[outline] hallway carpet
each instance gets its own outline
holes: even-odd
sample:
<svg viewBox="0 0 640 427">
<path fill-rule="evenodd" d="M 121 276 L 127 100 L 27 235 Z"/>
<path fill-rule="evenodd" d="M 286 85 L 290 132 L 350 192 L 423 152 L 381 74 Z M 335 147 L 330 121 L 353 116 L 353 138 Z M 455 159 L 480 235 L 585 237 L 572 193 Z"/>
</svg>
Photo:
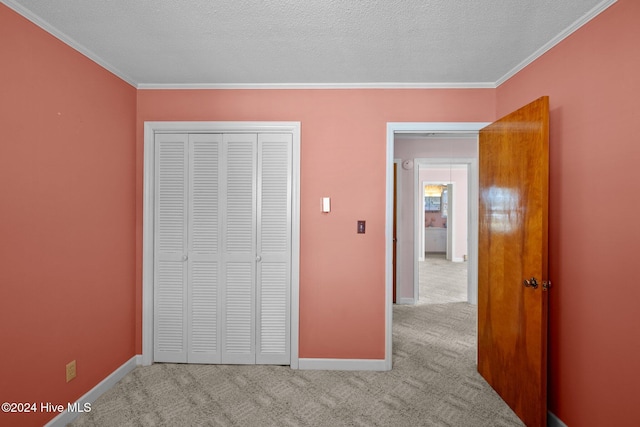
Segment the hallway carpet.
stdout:
<svg viewBox="0 0 640 427">
<path fill-rule="evenodd" d="M 419 297 L 418 304 L 435 304 L 467 301 L 467 262 L 451 262 L 446 260 L 444 254 L 434 253 L 427 253 L 424 261 L 418 261 L 419 271 Z"/>
</svg>

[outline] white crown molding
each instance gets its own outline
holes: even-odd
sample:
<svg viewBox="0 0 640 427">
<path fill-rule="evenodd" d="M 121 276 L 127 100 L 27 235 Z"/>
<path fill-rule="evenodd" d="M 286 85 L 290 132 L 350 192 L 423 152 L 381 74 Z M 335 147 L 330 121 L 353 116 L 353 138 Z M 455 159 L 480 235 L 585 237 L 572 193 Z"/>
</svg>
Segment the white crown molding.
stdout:
<svg viewBox="0 0 640 427">
<path fill-rule="evenodd" d="M 268 83 L 226 84 L 212 84 L 208 83 L 198 84 L 164 84 L 142 83 L 137 85 L 137 89 L 148 90 L 158 89 L 169 90 L 196 90 L 203 89 L 222 90 L 245 89 L 267 89 L 271 90 L 294 89 L 402 89 L 476 89 L 481 88 L 496 89 L 495 83 L 486 82 L 470 83 L 403 83 L 381 82 L 379 83 Z"/>
<path fill-rule="evenodd" d="M 129 76 L 103 59 L 98 55 L 74 39 L 42 19 L 26 8 L 12 0 L 0 0 L 0 2 L 4 4 L 8 7 L 34 24 L 63 42 L 80 53 L 132 86 L 137 87 L 137 82 Z"/>
<path fill-rule="evenodd" d="M 498 87 L 526 67 L 543 55 L 562 41 L 616 2 L 618 0 L 604 0 L 597 5 L 576 21 L 555 37 L 524 60 L 519 64 L 495 82 L 494 87 Z"/>
<path fill-rule="evenodd" d="M 390 82 L 366 83 L 240 83 L 223 84 L 211 83 L 194 84 L 190 83 L 185 84 L 175 83 L 140 83 L 135 80 L 68 35 L 56 28 L 13 0 L 0 0 L 3 4 L 90 59 L 116 76 L 138 89 L 174 89 L 178 90 L 219 89 L 494 89 L 498 87 L 584 25 L 618 1 L 616 0 L 604 0 L 597 5 L 567 28 L 504 75 L 495 82 L 460 82 L 438 83 L 412 83 Z"/>
</svg>

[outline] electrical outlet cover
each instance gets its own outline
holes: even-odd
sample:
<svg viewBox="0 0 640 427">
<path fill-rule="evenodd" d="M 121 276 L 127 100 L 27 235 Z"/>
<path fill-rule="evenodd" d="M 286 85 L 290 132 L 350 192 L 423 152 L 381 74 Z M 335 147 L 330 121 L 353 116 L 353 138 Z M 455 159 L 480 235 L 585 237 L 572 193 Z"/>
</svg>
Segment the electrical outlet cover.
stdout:
<svg viewBox="0 0 640 427">
<path fill-rule="evenodd" d="M 75 378 L 76 376 L 76 360 L 73 360 L 66 365 L 66 381 L 68 382 Z"/>
</svg>

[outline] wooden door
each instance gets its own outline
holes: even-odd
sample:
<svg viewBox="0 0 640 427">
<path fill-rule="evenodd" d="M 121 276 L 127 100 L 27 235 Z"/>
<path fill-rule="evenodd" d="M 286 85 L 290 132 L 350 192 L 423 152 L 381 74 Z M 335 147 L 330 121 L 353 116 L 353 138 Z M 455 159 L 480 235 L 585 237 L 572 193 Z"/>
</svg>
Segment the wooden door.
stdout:
<svg viewBox="0 0 640 427">
<path fill-rule="evenodd" d="M 478 371 L 523 421 L 529 427 L 546 426 L 547 408 L 547 311 L 548 291 L 544 285 L 548 279 L 547 263 L 548 161 L 549 106 L 548 97 L 543 97 L 482 129 L 479 136 L 479 175 L 478 326 Z M 537 287 L 524 285 L 526 280 L 532 285 L 532 277 L 537 281 Z"/>
</svg>

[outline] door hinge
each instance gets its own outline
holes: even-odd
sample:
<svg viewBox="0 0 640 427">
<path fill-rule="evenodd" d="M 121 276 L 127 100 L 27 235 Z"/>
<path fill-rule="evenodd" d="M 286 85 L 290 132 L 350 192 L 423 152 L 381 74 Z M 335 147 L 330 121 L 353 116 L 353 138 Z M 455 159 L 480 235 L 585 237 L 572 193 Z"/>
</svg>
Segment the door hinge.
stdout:
<svg viewBox="0 0 640 427">
<path fill-rule="evenodd" d="M 550 280 L 546 281 L 543 281 L 542 286 L 543 290 L 546 291 L 552 287 L 552 284 Z"/>
</svg>

